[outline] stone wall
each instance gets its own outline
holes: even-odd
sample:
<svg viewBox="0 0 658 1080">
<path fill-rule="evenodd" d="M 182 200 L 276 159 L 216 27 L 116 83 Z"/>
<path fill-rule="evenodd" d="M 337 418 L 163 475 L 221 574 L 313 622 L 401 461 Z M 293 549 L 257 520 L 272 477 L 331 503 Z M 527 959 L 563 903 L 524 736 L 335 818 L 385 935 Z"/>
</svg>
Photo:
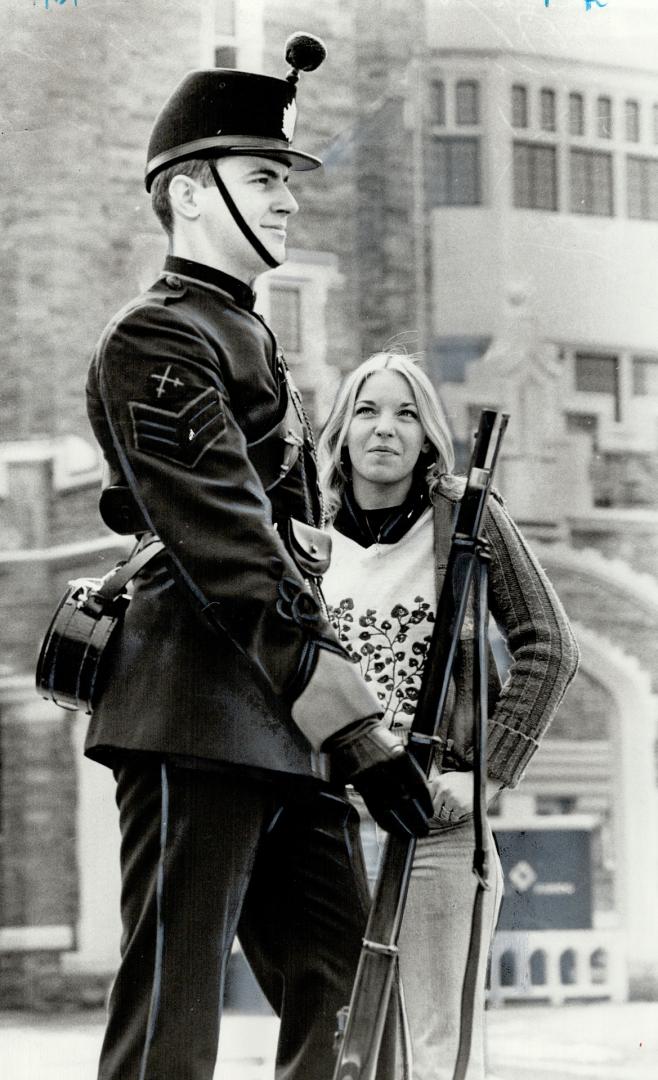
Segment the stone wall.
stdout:
<svg viewBox="0 0 658 1080">
<path fill-rule="evenodd" d="M 78 913 L 78 870 L 75 858 L 75 771 L 70 734 L 70 722 L 65 714 L 57 715 L 54 709 L 48 718 L 34 719 L 32 702 L 20 706 L 6 702 L 0 706 L 0 750 L 3 764 L 1 802 L 2 823 L 0 845 L 0 925 L 4 928 L 28 928 L 70 927 L 72 936 Z M 62 978 L 59 949 L 37 948 L 17 951 L 7 949 L 0 952 L 0 998 L 6 1008 L 45 1008 L 62 997 Z"/>
<path fill-rule="evenodd" d="M 15 460 L 6 464 L 8 495 L 0 504 L 0 532 L 15 539 L 11 549 L 0 553 L 0 998 L 6 1008 L 52 1008 L 66 1001 L 101 1005 L 106 990 L 107 973 L 96 973 L 79 980 L 68 978 L 62 967 L 62 949 L 74 947 L 79 905 L 79 871 L 76 854 L 77 775 L 71 714 L 38 699 L 33 680 L 38 648 L 52 614 L 70 577 L 97 576 L 119 559 L 126 543 L 109 535 L 96 515 L 97 479 L 63 492 L 55 490 L 53 461 L 42 456 L 25 461 Z M 55 539 L 59 547 L 48 546 L 47 538 Z"/>
<path fill-rule="evenodd" d="M 357 247 L 359 290 L 358 313 L 362 354 L 367 355 L 399 340 L 412 352 L 422 348 L 425 328 L 418 322 L 414 267 L 414 170 L 420 163 L 415 161 L 408 103 L 412 101 L 413 83 L 412 61 L 416 47 L 421 43 L 420 32 L 421 4 L 390 0 L 384 5 L 368 0 L 355 8 L 357 126 L 354 142 L 356 181 Z"/>
<path fill-rule="evenodd" d="M 142 237 L 159 235 L 142 182 L 145 150 L 152 119 L 171 87 L 199 60 L 199 14 L 204 0 L 187 0 L 184 20 L 179 6 L 151 0 L 98 0 L 75 8 L 25 4 L 5 6 L 0 21 L 4 44 L 0 78 L 0 97 L 3 103 L 0 163 L 3 222 L 3 257 L 0 261 L 0 319 L 4 330 L 2 439 L 66 432 L 87 433 L 82 389 L 90 352 L 109 315 L 136 292 L 135 262 Z"/>
<path fill-rule="evenodd" d="M 295 141 L 300 148 L 316 154 L 324 161 L 323 168 L 312 172 L 295 174 L 291 188 L 300 204 L 300 213 L 290 222 L 289 234 L 291 247 L 330 253 L 337 256 L 344 282 L 341 288 L 332 290 L 327 307 L 328 362 L 348 371 L 360 357 L 358 310 L 358 275 L 356 263 L 355 165 L 351 142 L 355 121 L 355 81 L 354 0 L 340 0 L 325 7 L 310 4 L 308 0 L 265 0 L 265 50 L 263 68 L 269 74 L 283 77 L 288 69 L 282 59 L 283 43 L 292 32 L 303 28 L 321 37 L 327 47 L 327 59 L 315 72 L 299 75 L 298 96 L 299 110 Z"/>
</svg>

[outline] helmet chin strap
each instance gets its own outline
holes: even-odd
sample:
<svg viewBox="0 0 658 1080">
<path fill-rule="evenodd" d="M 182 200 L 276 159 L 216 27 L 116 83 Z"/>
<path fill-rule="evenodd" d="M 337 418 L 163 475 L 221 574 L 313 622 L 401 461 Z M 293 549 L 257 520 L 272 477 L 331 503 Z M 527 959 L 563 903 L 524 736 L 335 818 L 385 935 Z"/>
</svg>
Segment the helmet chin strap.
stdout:
<svg viewBox="0 0 658 1080">
<path fill-rule="evenodd" d="M 208 159 L 208 164 L 217 188 L 235 222 L 245 237 L 263 261 L 271 268 L 276 268 L 282 263 L 271 255 L 271 254 L 250 228 L 242 216 L 230 194 L 217 169 L 215 163 L 212 159 Z"/>
</svg>

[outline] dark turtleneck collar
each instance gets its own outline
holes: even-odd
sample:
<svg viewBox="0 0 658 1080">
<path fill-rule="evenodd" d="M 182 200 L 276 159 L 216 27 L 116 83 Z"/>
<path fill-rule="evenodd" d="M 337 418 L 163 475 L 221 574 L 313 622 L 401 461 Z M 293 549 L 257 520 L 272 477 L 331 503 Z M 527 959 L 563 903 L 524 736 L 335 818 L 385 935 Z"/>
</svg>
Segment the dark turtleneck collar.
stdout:
<svg viewBox="0 0 658 1080">
<path fill-rule="evenodd" d="M 356 501 L 351 483 L 344 490 L 341 506 L 334 521 L 334 528 L 363 547 L 369 547 L 375 543 L 390 544 L 395 543 L 403 537 L 430 504 L 427 483 L 424 477 L 416 477 L 403 503 L 396 506 L 370 510 L 362 509 Z"/>
<path fill-rule="evenodd" d="M 187 259 L 169 255 L 165 259 L 164 272 L 171 274 L 178 274 L 187 276 L 214 286 L 228 293 L 239 306 L 251 311 L 253 309 L 256 297 L 254 292 L 248 285 L 236 278 L 216 268 Z"/>
</svg>

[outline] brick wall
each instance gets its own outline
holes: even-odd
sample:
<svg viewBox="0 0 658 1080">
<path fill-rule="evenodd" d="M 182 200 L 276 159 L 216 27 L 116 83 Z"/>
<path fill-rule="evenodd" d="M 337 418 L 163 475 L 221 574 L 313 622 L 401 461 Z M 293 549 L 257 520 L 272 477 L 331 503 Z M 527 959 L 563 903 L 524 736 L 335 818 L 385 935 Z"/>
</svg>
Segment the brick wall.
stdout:
<svg viewBox="0 0 658 1080">
<path fill-rule="evenodd" d="M 94 0 L 94 4 L 48 10 L 29 4 L 14 5 L 2 15 L 4 46 L 0 77 L 0 98 L 3 102 L 2 149 L 0 160 L 5 257 L 0 261 L 0 317 L 3 327 L 3 439 L 58 432 L 88 433 L 82 391 L 88 359 L 98 334 L 111 314 L 136 291 L 135 260 L 141 239 L 160 233 L 141 180 L 148 136 L 154 115 L 172 86 L 198 61 L 200 0 L 186 0 L 184 20 L 179 6 L 153 0 Z"/>
<path fill-rule="evenodd" d="M 328 307 L 331 341 L 330 361 L 344 370 L 393 340 L 404 340 L 412 351 L 422 346 L 424 326 L 419 324 L 415 294 L 411 134 L 404 114 L 404 102 L 409 93 L 409 64 L 419 40 L 421 3 L 405 1 L 343 0 L 324 10 L 304 0 L 267 0 L 265 70 L 283 74 L 280 45 L 293 30 L 304 26 L 321 36 L 328 46 L 328 59 L 317 72 L 300 78 L 298 142 L 325 159 L 323 171 L 294 180 L 302 209 L 290 229 L 293 246 L 323 249 L 338 255 L 346 286 Z"/>
<path fill-rule="evenodd" d="M 0 732 L 2 760 L 2 893 L 0 901 L 0 924 L 7 926 L 74 925 L 77 911 L 77 889 L 74 843 L 75 771 L 73 762 L 69 720 L 64 713 L 53 715 L 51 719 L 36 721 L 25 715 L 25 709 L 4 707 Z"/>
<path fill-rule="evenodd" d="M 366 0 L 355 7 L 356 61 L 356 89 L 359 126 L 355 149 L 359 299 L 358 316 L 361 329 L 361 352 L 365 355 L 383 348 L 402 335 L 411 352 L 421 346 L 424 328 L 418 325 L 415 294 L 413 216 L 413 156 L 411 132 L 405 122 L 405 100 L 411 92 L 410 63 L 419 40 L 420 4 L 390 0 L 383 6 L 373 0 Z"/>
<path fill-rule="evenodd" d="M 339 0 L 322 8 L 305 0 L 266 0 L 263 71 L 284 78 L 288 69 L 283 57 L 284 42 L 293 31 L 305 29 L 320 36 L 327 46 L 327 60 L 314 72 L 301 74 L 298 89 L 299 112 L 295 140 L 297 146 L 318 155 L 325 162 L 322 169 L 293 176 L 292 189 L 300 204 L 300 212 L 289 224 L 290 247 L 329 252 L 338 256 L 340 269 L 345 278 L 344 286 L 330 295 L 327 312 L 329 346 L 326 360 L 342 369 L 350 369 L 360 357 L 358 314 L 358 277 L 355 255 L 357 239 L 355 213 L 355 170 L 350 141 L 355 121 L 355 83 L 354 0 Z"/>
<path fill-rule="evenodd" d="M 6 57 L 0 73 L 0 94 L 8 120 L 2 127 L 3 151 L 0 162 L 3 197 L 5 257 L 0 268 L 0 314 L 5 332 L 3 356 L 2 438 L 17 438 L 58 432 L 88 434 L 82 390 L 89 355 L 106 320 L 137 290 L 137 270 L 145 260 L 156 266 L 166 246 L 142 184 L 145 150 L 153 118 L 172 87 L 200 61 L 202 0 L 189 0 L 184 7 L 155 0 L 96 0 L 91 4 L 45 12 L 38 6 L 24 5 L 2 18 Z M 292 30 L 307 26 L 327 40 L 330 58 L 318 72 L 301 77 L 298 145 L 323 155 L 335 136 L 353 131 L 355 114 L 354 0 L 341 0 L 324 10 L 306 0 L 265 0 L 265 72 L 284 77 L 283 43 Z M 329 153 L 326 169 L 294 178 L 302 210 L 291 227 L 291 246 L 336 252 L 347 276 L 345 287 L 330 306 L 331 361 L 348 368 L 359 357 L 354 165 L 351 152 Z"/>
<path fill-rule="evenodd" d="M 52 462 L 40 459 L 8 463 L 8 495 L 0 506 L 0 526 L 4 534 L 18 538 L 13 550 L 0 557 L 0 670 L 6 681 L 0 680 L 0 928 L 75 927 L 78 911 L 78 868 L 76 862 L 76 775 L 70 715 L 39 700 L 31 685 L 38 648 L 55 606 L 70 577 L 101 573 L 120 557 L 121 542 L 108 541 L 108 550 L 60 559 L 20 558 L 22 552 L 47 547 L 48 538 L 60 544 L 69 539 L 102 538 L 104 530 L 95 509 L 98 482 L 63 493 L 54 491 Z M 106 989 L 106 979 L 94 976 L 76 981 L 63 976 L 60 952 L 41 950 L 0 952 L 0 998 L 5 1008 L 50 1008 L 65 1002 L 101 1005 Z"/>
</svg>

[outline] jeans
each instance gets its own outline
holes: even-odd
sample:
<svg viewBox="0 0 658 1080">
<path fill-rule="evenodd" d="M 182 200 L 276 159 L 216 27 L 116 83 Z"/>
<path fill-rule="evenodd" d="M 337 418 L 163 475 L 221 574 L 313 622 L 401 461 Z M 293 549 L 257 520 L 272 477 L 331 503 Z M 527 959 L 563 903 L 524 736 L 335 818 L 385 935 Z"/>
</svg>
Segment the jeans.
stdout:
<svg viewBox="0 0 658 1080">
<path fill-rule="evenodd" d="M 451 1080 L 458 1049 L 462 987 L 470 934 L 472 910 L 477 882 L 471 868 L 474 842 L 473 820 L 470 816 L 448 827 L 435 817 L 432 821 L 429 836 L 418 841 L 399 941 L 399 962 L 413 1053 L 413 1080 Z M 485 1080 L 484 997 L 488 956 L 502 898 L 503 876 L 499 858 L 490 833 L 489 875 L 492 888 L 484 894 L 483 930 L 474 1009 L 473 1035 L 467 1080 Z M 362 838 L 369 878 L 372 883 L 377 872 L 376 861 L 384 834 L 374 829 L 357 797 L 356 802 L 362 818 Z"/>
</svg>

